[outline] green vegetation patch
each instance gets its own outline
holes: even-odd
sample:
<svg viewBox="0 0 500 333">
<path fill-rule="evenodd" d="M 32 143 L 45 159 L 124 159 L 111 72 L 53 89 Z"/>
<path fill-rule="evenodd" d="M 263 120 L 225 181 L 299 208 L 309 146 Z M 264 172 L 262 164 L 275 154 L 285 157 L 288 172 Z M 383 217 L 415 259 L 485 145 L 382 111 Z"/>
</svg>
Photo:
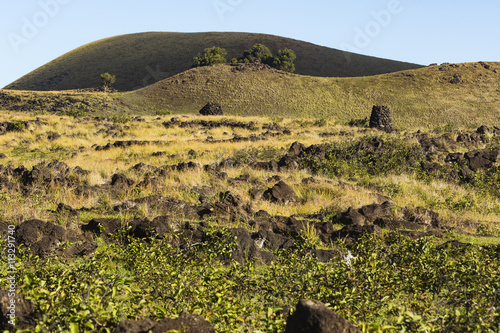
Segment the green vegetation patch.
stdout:
<svg viewBox="0 0 500 333">
<path fill-rule="evenodd" d="M 296 304 L 300 298 L 313 298 L 321 301 L 367 332 L 376 332 L 383 327 L 385 332 L 495 332 L 499 327 L 500 299 L 497 295 L 500 287 L 499 255 L 487 247 L 439 247 L 429 238 L 412 240 L 393 234 L 384 238 L 365 237 L 351 249 L 353 258 L 346 259 L 347 251 L 340 242 L 335 245 L 340 255 L 330 263 L 322 263 L 301 249 L 275 252 L 276 260 L 267 266 L 260 266 L 250 262 L 244 265 L 233 262 L 224 266 L 218 259 L 227 256 L 236 244 L 225 230 L 221 232 L 208 232 L 208 241 L 184 250 L 174 247 L 166 240 L 147 242 L 118 236 L 112 244 L 101 243 L 94 257 L 70 262 L 45 260 L 23 253 L 18 262 L 19 269 L 20 293 L 34 303 L 39 330 L 62 331 L 75 324 L 80 332 L 112 332 L 121 319 L 147 317 L 158 319 L 174 316 L 183 310 L 199 314 L 214 324 L 217 332 L 243 332 L 257 329 L 267 332 L 284 332 L 285 320 L 279 311 L 285 306 Z M 3 256 L 1 263 L 1 281 L 6 282 L 8 264 Z"/>
</svg>

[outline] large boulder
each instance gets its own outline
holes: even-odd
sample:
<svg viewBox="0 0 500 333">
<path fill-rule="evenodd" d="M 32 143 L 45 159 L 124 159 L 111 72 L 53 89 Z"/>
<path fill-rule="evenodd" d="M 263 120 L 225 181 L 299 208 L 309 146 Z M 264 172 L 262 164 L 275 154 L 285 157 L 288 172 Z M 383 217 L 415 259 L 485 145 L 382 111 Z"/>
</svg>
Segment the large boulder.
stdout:
<svg viewBox="0 0 500 333">
<path fill-rule="evenodd" d="M 295 202 L 299 201 L 299 199 L 293 190 L 289 185 L 282 181 L 281 181 L 271 188 L 269 188 L 264 192 L 263 197 L 267 200 L 285 205 Z"/>
<path fill-rule="evenodd" d="M 202 115 L 223 115 L 222 108 L 222 107 L 219 103 L 215 103 L 209 102 L 211 103 L 208 103 L 198 112 Z"/>
<path fill-rule="evenodd" d="M 363 331 L 360 330 L 340 315 L 328 308 L 327 306 L 320 302 L 315 300 L 301 299 L 298 304 L 294 313 L 288 317 L 285 333 L 341 333 L 360 333 Z"/>
<path fill-rule="evenodd" d="M 390 110 L 388 106 L 384 106 L 374 105 L 372 111 L 369 123 L 370 128 L 374 128 L 388 132 L 394 131 Z"/>
<path fill-rule="evenodd" d="M 352 245 L 360 238 L 366 234 L 380 236 L 382 235 L 382 231 L 379 226 L 375 225 L 368 225 L 352 224 L 348 225 L 341 229 L 332 233 L 332 240 L 341 239 L 345 239 L 346 245 Z"/>
<path fill-rule="evenodd" d="M 339 223 L 343 225 L 363 225 L 367 224 L 367 221 L 365 216 L 352 207 L 349 207 L 347 211 L 338 214 L 335 219 L 337 223 Z"/>
<path fill-rule="evenodd" d="M 394 205 L 390 201 L 386 201 L 381 204 L 376 204 L 376 203 L 368 205 L 363 206 L 357 211 L 364 216 L 367 220 L 373 223 L 377 218 L 390 217 L 393 215 Z"/>
<path fill-rule="evenodd" d="M 468 167 L 473 171 L 476 171 L 480 169 L 490 168 L 497 160 L 498 156 L 500 152 L 497 150 L 482 149 L 480 150 L 476 150 L 465 153 L 464 156 L 468 163 Z"/>
</svg>

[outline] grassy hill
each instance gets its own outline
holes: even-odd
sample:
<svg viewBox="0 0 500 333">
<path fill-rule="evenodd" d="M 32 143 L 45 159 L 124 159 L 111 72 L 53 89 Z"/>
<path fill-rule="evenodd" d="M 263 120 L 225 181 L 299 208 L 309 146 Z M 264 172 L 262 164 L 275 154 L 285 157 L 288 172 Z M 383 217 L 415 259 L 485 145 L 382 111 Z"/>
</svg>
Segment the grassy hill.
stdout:
<svg viewBox="0 0 500 333">
<path fill-rule="evenodd" d="M 142 89 L 117 95 L 121 101 L 131 109 L 146 110 L 169 109 L 177 113 L 195 113 L 207 102 L 221 102 L 226 113 L 236 115 L 262 115 L 292 117 L 328 117 L 343 122 L 353 119 L 370 116 L 371 107 L 375 104 L 389 105 L 393 112 L 393 116 L 396 126 L 409 128 L 422 127 L 432 128 L 436 126 L 450 123 L 458 125 L 475 125 L 479 123 L 497 123 L 500 104 L 500 63 L 468 63 L 464 64 L 445 64 L 381 75 L 351 78 L 325 78 L 292 74 L 268 68 L 264 65 L 241 65 L 237 66 L 221 65 L 210 67 L 195 68 Z"/>
<path fill-rule="evenodd" d="M 187 70 L 191 67 L 193 57 L 207 47 L 218 46 L 225 48 L 228 52 L 228 59 L 241 56 L 244 50 L 260 42 L 269 47 L 273 53 L 286 47 L 293 49 L 297 54 L 296 73 L 313 76 L 336 77 L 366 76 L 421 67 L 419 65 L 359 55 L 346 52 L 292 39 L 264 34 L 224 32 L 192 33 L 149 32 L 124 35 L 103 39 L 80 47 L 63 55 L 26 75 L 5 87 L 6 89 L 27 90 L 62 90 L 86 88 L 100 86 L 100 73 L 109 72 L 117 76 L 117 80 L 113 87 L 123 91 L 127 91 L 143 87 Z"/>
</svg>

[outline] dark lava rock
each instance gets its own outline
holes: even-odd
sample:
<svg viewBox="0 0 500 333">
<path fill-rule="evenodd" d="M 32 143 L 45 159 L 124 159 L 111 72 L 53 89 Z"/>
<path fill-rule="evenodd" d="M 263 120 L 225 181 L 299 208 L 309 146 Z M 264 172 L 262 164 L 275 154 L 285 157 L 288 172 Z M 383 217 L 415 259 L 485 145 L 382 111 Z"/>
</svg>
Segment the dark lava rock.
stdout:
<svg viewBox="0 0 500 333">
<path fill-rule="evenodd" d="M 365 225 L 367 221 L 366 220 L 365 216 L 364 216 L 355 209 L 353 207 L 349 207 L 347 211 L 342 213 L 340 213 L 336 216 L 335 221 L 336 222 L 340 224 L 347 225 Z"/>
<path fill-rule="evenodd" d="M 495 163 L 500 152 L 497 150 L 482 149 L 480 150 L 476 150 L 465 153 L 464 156 L 468 163 L 469 168 L 473 171 L 477 171 L 477 170 L 491 167 L 493 163 Z"/>
<path fill-rule="evenodd" d="M 49 163 L 42 162 L 34 166 L 30 172 L 24 172 L 22 175 L 24 185 L 32 185 L 36 183 L 41 184 L 47 185 L 54 184 L 65 184 L 70 183 L 69 177 L 68 177 L 71 170 L 67 164 L 57 160 L 55 160 Z"/>
<path fill-rule="evenodd" d="M 141 238 L 156 238 L 154 237 L 162 238 L 173 229 L 170 227 L 171 219 L 169 216 L 157 216 L 152 221 L 145 219 L 147 220 L 137 220 L 130 223 L 132 226 L 131 232 L 134 237 Z"/>
<path fill-rule="evenodd" d="M 215 333 L 215 330 L 212 324 L 199 315 L 193 314 L 183 311 L 178 318 L 173 319 L 171 318 L 165 318 L 157 322 L 147 318 L 135 321 L 126 319 L 121 321 L 113 333 L 161 333 L 173 331 L 188 333 Z"/>
<path fill-rule="evenodd" d="M 340 315 L 329 309 L 327 306 L 320 302 L 315 300 L 301 299 L 298 304 L 294 313 L 288 317 L 285 333 L 341 333 L 361 333 L 361 330 L 360 330 Z"/>
<path fill-rule="evenodd" d="M 300 169 L 302 165 L 302 158 L 301 158 L 297 155 L 286 154 L 278 161 L 278 165 L 280 168 L 289 169 Z"/>
<path fill-rule="evenodd" d="M 306 148 L 303 144 L 296 141 L 297 142 L 292 143 L 288 151 L 288 154 L 294 155 L 298 155 L 302 152 L 305 151 Z"/>
<path fill-rule="evenodd" d="M 246 229 L 240 228 L 236 228 L 228 230 L 231 232 L 231 237 L 236 238 L 237 245 L 230 255 L 223 255 L 219 258 L 223 261 L 227 263 L 234 260 L 243 265 L 245 264 L 248 259 L 254 259 L 263 264 L 268 264 L 275 259 L 274 255 L 269 252 L 263 250 L 255 243 L 259 243 L 253 239 L 250 234 Z"/>
<path fill-rule="evenodd" d="M 250 225 L 254 226 L 258 231 L 262 230 L 271 231 L 274 233 L 294 238 L 306 230 L 307 227 L 310 223 L 304 220 L 298 220 L 293 217 L 275 216 L 270 218 L 262 217 L 257 218 L 253 221 L 249 221 Z"/>
<path fill-rule="evenodd" d="M 377 218 L 390 217 L 393 215 L 394 206 L 389 200 L 381 204 L 377 204 L 365 205 L 358 209 L 358 212 L 364 216 L 368 221 L 373 223 Z"/>
<path fill-rule="evenodd" d="M 455 73 L 452 78 L 451 78 L 449 82 L 453 84 L 458 84 L 462 82 L 463 80 L 462 81 L 462 76 L 460 74 L 456 73 Z"/>
<path fill-rule="evenodd" d="M 195 208 L 199 217 L 203 219 L 211 217 L 211 216 L 219 218 L 223 217 L 228 218 L 232 220 L 238 220 L 248 221 L 248 214 L 251 214 L 253 212 L 249 204 L 244 204 L 240 197 L 236 195 L 229 191 L 224 192 L 219 192 L 219 201 L 212 204 L 206 203 L 203 205 Z"/>
<path fill-rule="evenodd" d="M 486 125 L 483 125 L 479 127 L 476 131 L 476 133 L 477 133 L 481 135 L 489 135 L 491 133 L 491 129 L 490 127 Z"/>
<path fill-rule="evenodd" d="M 282 181 L 281 181 L 271 188 L 269 188 L 264 192 L 263 197 L 267 200 L 285 205 L 299 201 L 299 199 L 293 190 L 289 185 Z"/>
<path fill-rule="evenodd" d="M 91 220 L 88 224 L 81 226 L 81 229 L 86 232 L 91 232 L 98 236 L 102 235 L 104 239 L 108 239 L 109 234 L 115 234 L 121 227 L 121 220 L 117 219 L 96 218 Z"/>
<path fill-rule="evenodd" d="M 251 167 L 259 170 L 274 171 L 278 171 L 279 167 L 277 162 L 275 161 L 270 161 L 268 162 L 255 162 L 255 163 L 251 165 Z"/>
<path fill-rule="evenodd" d="M 111 179 L 111 184 L 114 188 L 115 187 L 126 189 L 134 185 L 135 182 L 124 175 L 125 174 L 120 173 L 116 173 L 118 174 L 114 174 Z"/>
<path fill-rule="evenodd" d="M 445 162 L 450 163 L 455 163 L 459 165 L 463 165 L 462 164 L 465 160 L 463 154 L 459 153 L 451 153 L 447 155 L 445 159 Z"/>
<path fill-rule="evenodd" d="M 157 152 L 153 152 L 152 155 L 154 157 L 165 156 L 167 153 L 164 151 L 159 151 Z"/>
<path fill-rule="evenodd" d="M 33 304 L 16 293 L 14 298 L 9 297 L 10 291 L 0 291 L 0 327 L 1 331 L 6 330 L 13 332 L 19 329 L 33 329 L 36 323 L 34 319 L 34 314 L 35 312 Z M 10 318 L 12 306 L 11 300 L 15 302 L 15 310 L 14 308 L 16 322 L 15 326 L 9 323 L 9 321 L 14 318 Z M 8 280 L 6 285 L 8 288 Z"/>
<path fill-rule="evenodd" d="M 121 320 L 114 332 L 115 333 L 145 333 L 150 332 L 152 328 L 156 325 L 156 322 L 148 318 L 144 318 L 136 321 L 127 319 Z"/>
<path fill-rule="evenodd" d="M 215 103 L 209 102 L 211 103 L 208 103 L 198 112 L 202 115 L 223 115 L 222 108 L 222 107 L 219 103 Z"/>
<path fill-rule="evenodd" d="M 346 239 L 346 244 L 351 245 L 365 234 L 375 235 L 379 236 L 382 235 L 382 231 L 379 226 L 373 225 L 366 225 L 352 224 L 348 225 L 341 229 L 332 233 L 332 237 L 334 240 L 339 238 Z"/>
<path fill-rule="evenodd" d="M 46 257 L 59 254 L 69 256 L 81 256 L 93 253 L 96 247 L 94 243 L 85 238 L 80 229 L 75 226 L 71 228 L 66 229 L 59 225 L 49 222 L 38 220 L 28 220 L 20 224 L 16 230 L 17 240 L 19 244 L 23 244 L 31 249 L 32 254 L 42 257 Z M 70 242 L 70 247 L 65 248 L 62 244 L 66 242 Z"/>
<path fill-rule="evenodd" d="M 370 128 L 374 128 L 388 132 L 394 131 L 390 110 L 388 106 L 383 106 L 373 105 L 372 111 L 369 124 Z"/>
<path fill-rule="evenodd" d="M 252 235 L 252 237 L 259 248 L 267 248 L 273 251 L 280 249 L 289 249 L 293 247 L 295 241 L 282 235 L 275 233 L 271 231 L 264 230 L 260 230 Z"/>
<path fill-rule="evenodd" d="M 262 198 L 264 191 L 263 189 L 255 188 L 250 190 L 249 189 L 250 198 L 251 196 L 252 200 L 260 200 Z"/>
<path fill-rule="evenodd" d="M 29 220 L 24 222 L 18 226 L 16 232 L 17 240 L 19 243 L 31 248 L 33 254 L 42 257 L 51 253 L 63 243 L 68 240 L 66 230 L 61 226 L 35 219 L 33 220 Z"/>
</svg>

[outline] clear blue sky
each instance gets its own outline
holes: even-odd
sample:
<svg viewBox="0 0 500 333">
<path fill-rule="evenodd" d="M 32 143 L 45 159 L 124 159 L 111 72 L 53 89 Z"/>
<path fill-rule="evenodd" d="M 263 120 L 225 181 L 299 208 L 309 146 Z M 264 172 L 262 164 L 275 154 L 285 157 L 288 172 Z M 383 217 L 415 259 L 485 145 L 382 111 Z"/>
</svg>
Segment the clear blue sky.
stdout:
<svg viewBox="0 0 500 333">
<path fill-rule="evenodd" d="M 0 88 L 51 60 L 77 47 L 102 38 L 123 34 L 151 31 L 194 32 L 218 31 L 259 32 L 294 38 L 333 48 L 349 50 L 368 55 L 422 64 L 450 62 L 500 61 L 500 0 L 338 0 L 310 1 L 300 0 L 277 1 L 263 0 L 145 0 L 141 1 L 93 0 L 0 0 Z"/>
</svg>

